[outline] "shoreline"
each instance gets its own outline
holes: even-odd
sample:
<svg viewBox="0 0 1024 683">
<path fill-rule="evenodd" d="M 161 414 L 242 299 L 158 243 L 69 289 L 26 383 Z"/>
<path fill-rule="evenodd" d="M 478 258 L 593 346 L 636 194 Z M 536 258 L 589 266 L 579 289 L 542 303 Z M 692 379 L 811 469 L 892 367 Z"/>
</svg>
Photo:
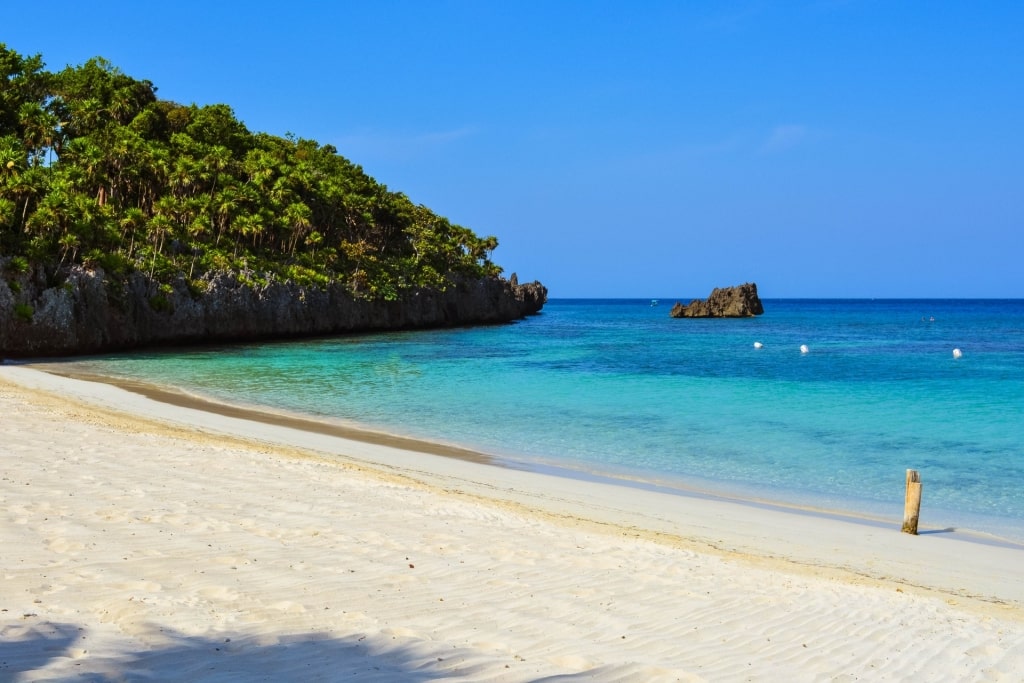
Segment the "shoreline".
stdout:
<svg viewBox="0 0 1024 683">
<path fill-rule="evenodd" d="M 1013 680 L 1024 667 L 1024 550 L 967 542 L 950 534 L 906 535 L 896 530 L 809 515 L 517 470 L 162 403 L 117 387 L 5 364 L 0 367 L 0 533 L 6 541 L 0 564 L 0 678 L 18 681 L 79 678 L 219 681 L 254 680 L 545 680 L 827 680 L 938 678 Z"/>
<path fill-rule="evenodd" d="M 218 401 L 210 398 L 187 394 L 181 391 L 145 382 L 96 374 L 63 370 L 58 363 L 32 362 L 20 366 L 71 379 L 115 386 L 159 403 L 239 419 L 382 446 L 494 465 L 500 464 L 495 458 L 475 450 L 357 427 L 281 412 Z"/>
<path fill-rule="evenodd" d="M 74 380 L 110 385 L 162 404 L 258 423 L 373 445 L 476 463 L 494 467 L 563 478 L 573 481 L 591 482 L 701 500 L 726 502 L 758 509 L 864 525 L 881 529 L 898 529 L 902 520 L 841 509 L 830 509 L 691 486 L 677 480 L 666 483 L 600 471 L 577 469 L 545 463 L 519 461 L 460 446 L 386 432 L 268 408 L 235 404 L 141 381 L 66 369 L 57 361 L 14 362 L 14 365 Z M 935 526 L 924 523 L 919 526 L 921 535 L 943 534 L 967 542 L 1024 550 L 1024 543 L 991 533 L 968 528 Z"/>
<path fill-rule="evenodd" d="M 654 537 L 666 537 L 703 550 L 772 561 L 874 581 L 881 580 L 987 602 L 1008 603 L 1024 610 L 1024 547 L 1006 539 L 952 529 L 930 529 L 924 526 L 917 537 L 901 533 L 896 525 L 856 515 L 673 488 L 555 468 L 518 468 L 481 453 L 446 445 L 217 402 L 138 382 L 57 374 L 28 365 L 0 365 L 0 382 L 13 380 L 24 387 L 139 420 L 257 444 L 313 453 L 320 457 L 407 478 L 442 491 L 470 495 L 492 503 L 517 506 L 541 514 L 627 529 Z M 943 565 L 962 546 L 966 553 L 989 549 L 1011 563 L 1008 572 L 992 572 L 993 592 L 965 590 L 957 585 L 957 571 Z M 919 559 L 930 564 L 925 576 L 907 569 L 917 563 L 917 558 L 903 556 L 915 540 L 928 549 Z M 824 553 L 815 541 L 825 534 L 835 534 L 835 542 L 846 545 Z M 878 554 L 866 563 L 860 555 L 861 543 L 869 538 Z M 994 559 L 971 565 L 971 570 L 993 567 Z"/>
</svg>

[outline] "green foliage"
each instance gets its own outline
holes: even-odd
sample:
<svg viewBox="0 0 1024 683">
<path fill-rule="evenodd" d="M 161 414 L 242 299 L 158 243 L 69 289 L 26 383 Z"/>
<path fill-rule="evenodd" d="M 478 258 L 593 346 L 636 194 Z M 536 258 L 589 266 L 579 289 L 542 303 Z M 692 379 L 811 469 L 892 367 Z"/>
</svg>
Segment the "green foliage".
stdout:
<svg viewBox="0 0 1024 683">
<path fill-rule="evenodd" d="M 14 274 L 23 274 L 29 271 L 29 261 L 24 256 L 13 256 L 7 264 L 8 271 Z"/>
<path fill-rule="evenodd" d="M 102 268 L 105 273 L 109 276 L 118 277 L 125 275 L 131 270 L 131 263 L 127 257 L 119 251 L 108 252 L 97 249 L 92 249 L 82 257 L 82 264 L 90 268 Z"/>
<path fill-rule="evenodd" d="M 321 288 L 326 288 L 330 283 L 330 279 L 325 275 L 312 268 L 296 264 L 285 266 L 281 271 L 284 280 L 301 286 Z"/>
<path fill-rule="evenodd" d="M 164 283 L 159 286 L 156 294 L 150 297 L 149 302 L 152 309 L 158 312 L 166 312 L 168 313 L 173 311 L 173 305 L 171 301 L 171 297 L 174 291 L 171 285 Z"/>
<path fill-rule="evenodd" d="M 261 287 L 269 276 L 317 288 L 340 282 L 360 297 L 393 299 L 411 287 L 445 288 L 459 276 L 488 277 L 502 272 L 489 258 L 498 243 L 494 237 L 482 238 L 379 184 L 331 146 L 289 135 L 282 137 L 248 131 L 227 105 L 187 106 L 157 99 L 154 84 L 129 77 L 101 57 L 56 73 L 45 72 L 41 57 L 23 57 L 0 43 L 0 253 L 27 255 L 30 259 L 60 268 L 79 262 L 119 277 L 138 269 L 165 283 L 184 275 L 193 296 L 201 296 L 205 272 L 233 272 L 244 282 Z M 170 300 L 159 292 L 150 303 L 160 311 Z"/>
<path fill-rule="evenodd" d="M 157 312 L 167 313 L 171 312 L 173 308 L 169 299 L 164 295 L 159 293 L 149 298 L 149 303 L 152 309 Z"/>
<path fill-rule="evenodd" d="M 31 323 L 34 315 L 34 310 L 32 306 L 27 304 L 16 304 L 13 310 L 16 318 L 27 323 Z"/>
<path fill-rule="evenodd" d="M 189 293 L 193 299 L 198 299 L 209 290 L 209 284 L 207 281 L 196 279 L 190 279 L 186 282 Z"/>
</svg>

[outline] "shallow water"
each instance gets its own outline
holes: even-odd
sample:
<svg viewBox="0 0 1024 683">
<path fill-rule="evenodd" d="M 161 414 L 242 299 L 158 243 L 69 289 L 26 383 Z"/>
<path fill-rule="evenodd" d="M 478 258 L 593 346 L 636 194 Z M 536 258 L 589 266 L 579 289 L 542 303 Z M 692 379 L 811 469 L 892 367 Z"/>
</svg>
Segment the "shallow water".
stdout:
<svg viewBox="0 0 1024 683">
<path fill-rule="evenodd" d="M 905 468 L 920 469 L 924 483 L 924 526 L 970 528 L 1024 542 L 1024 301 L 898 300 L 766 300 L 764 316 L 738 320 L 669 319 L 667 305 L 651 306 L 649 300 L 553 300 L 540 315 L 506 326 L 354 336 L 308 341 L 116 355 L 77 361 L 80 370 L 149 381 L 221 400 L 271 407 L 471 447 L 525 467 L 553 466 L 897 520 L 901 519 Z"/>
</svg>

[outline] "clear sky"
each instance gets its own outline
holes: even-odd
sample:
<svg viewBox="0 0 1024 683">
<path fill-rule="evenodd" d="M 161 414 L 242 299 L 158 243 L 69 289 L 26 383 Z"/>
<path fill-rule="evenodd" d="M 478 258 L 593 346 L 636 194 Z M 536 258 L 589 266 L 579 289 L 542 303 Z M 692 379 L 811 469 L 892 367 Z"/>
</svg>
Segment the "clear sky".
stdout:
<svg viewBox="0 0 1024 683">
<path fill-rule="evenodd" d="M 185 104 L 228 103 L 251 130 L 300 136 L 333 145 L 380 182 L 481 235 L 499 236 L 495 261 L 524 280 L 543 280 L 553 297 L 704 297 L 715 287 L 755 280 L 763 297 L 1024 297 L 1024 1 L 924 2 L 838 0 L 719 2 L 469 0 L 228 2 L 219 0 L 58 2 L 10 2 L 0 12 L 0 41 L 23 54 L 41 53 L 51 71 L 102 55 L 130 76 L 153 81 L 161 97 Z"/>
</svg>

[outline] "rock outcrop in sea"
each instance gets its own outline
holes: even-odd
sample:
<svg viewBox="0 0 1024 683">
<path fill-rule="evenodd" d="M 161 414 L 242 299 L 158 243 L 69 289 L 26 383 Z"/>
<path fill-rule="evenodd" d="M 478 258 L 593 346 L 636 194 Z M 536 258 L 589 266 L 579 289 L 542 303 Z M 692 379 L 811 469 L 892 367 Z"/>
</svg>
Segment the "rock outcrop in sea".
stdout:
<svg viewBox="0 0 1024 683">
<path fill-rule="evenodd" d="M 671 309 L 670 316 L 674 318 L 717 317 L 750 317 L 763 314 L 763 306 L 758 296 L 756 284 L 752 283 L 746 283 L 738 286 L 722 288 L 715 288 L 706 300 L 694 300 L 685 306 L 678 302 Z"/>
<path fill-rule="evenodd" d="M 420 289 L 407 292 L 394 301 L 375 301 L 354 297 L 341 284 L 323 289 L 272 280 L 260 285 L 242 282 L 233 274 L 218 274 L 204 278 L 202 292 L 188 286 L 183 277 L 168 285 L 159 285 L 141 272 L 122 279 L 108 278 L 103 270 L 74 265 L 58 279 L 40 267 L 13 276 L 6 268 L 5 258 L 0 261 L 0 357 L 10 358 L 90 354 L 143 347 L 266 340 L 359 332 L 434 328 L 509 322 L 539 312 L 547 299 L 547 290 L 539 281 L 520 285 L 515 275 L 509 280 L 497 277 L 461 280 L 444 290 Z"/>
</svg>

